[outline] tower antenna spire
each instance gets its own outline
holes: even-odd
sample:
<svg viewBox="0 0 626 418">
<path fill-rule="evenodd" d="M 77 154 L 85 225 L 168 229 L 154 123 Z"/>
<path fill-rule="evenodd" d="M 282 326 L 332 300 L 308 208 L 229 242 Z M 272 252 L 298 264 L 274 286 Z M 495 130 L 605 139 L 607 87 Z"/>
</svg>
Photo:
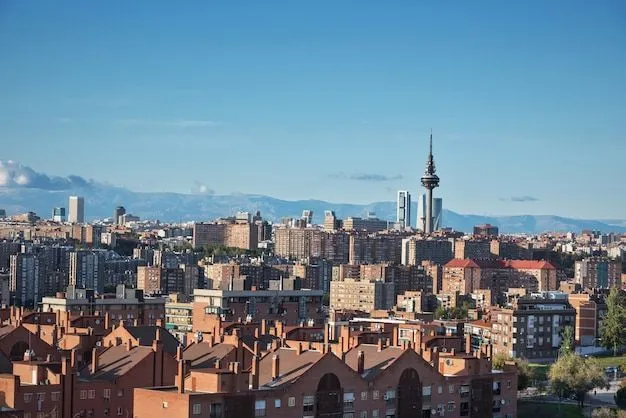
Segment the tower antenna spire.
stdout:
<svg viewBox="0 0 626 418">
<path fill-rule="evenodd" d="M 432 155 L 432 127 L 430 130 L 430 141 L 429 154 Z"/>
</svg>

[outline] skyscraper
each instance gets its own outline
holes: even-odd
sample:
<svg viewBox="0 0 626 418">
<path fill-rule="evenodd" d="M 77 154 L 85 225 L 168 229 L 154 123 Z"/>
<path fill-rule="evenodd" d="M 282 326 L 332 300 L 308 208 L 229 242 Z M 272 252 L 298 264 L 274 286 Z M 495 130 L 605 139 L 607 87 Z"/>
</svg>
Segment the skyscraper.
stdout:
<svg viewBox="0 0 626 418">
<path fill-rule="evenodd" d="M 443 211 L 442 204 L 442 198 L 434 198 L 433 201 L 433 231 L 437 231 L 443 227 L 443 223 L 442 212 Z"/>
<path fill-rule="evenodd" d="M 65 222 L 66 213 L 65 208 L 61 207 L 56 207 L 54 208 L 53 209 L 53 215 L 52 219 L 54 222 L 58 222 L 60 223 Z"/>
<path fill-rule="evenodd" d="M 70 196 L 69 201 L 69 209 L 68 222 L 73 223 L 84 223 L 84 198 L 80 196 Z"/>
<path fill-rule="evenodd" d="M 426 190 L 426 202 L 425 225 L 424 232 L 428 234 L 433 231 L 433 198 L 432 193 L 433 189 L 439 186 L 439 177 L 435 174 L 436 170 L 432 150 L 432 131 L 430 137 L 430 142 L 429 153 L 426 165 L 426 169 L 424 174 L 421 178 L 421 182 Z"/>
<path fill-rule="evenodd" d="M 403 228 L 409 228 L 411 221 L 411 197 L 409 192 L 405 190 L 400 190 L 402 191 L 398 191 L 397 204 L 397 223 Z"/>
<path fill-rule="evenodd" d="M 112 220 L 113 224 L 118 225 L 122 224 L 122 217 L 126 214 L 126 210 L 123 206 L 119 206 L 115 208 L 113 218 Z"/>
</svg>

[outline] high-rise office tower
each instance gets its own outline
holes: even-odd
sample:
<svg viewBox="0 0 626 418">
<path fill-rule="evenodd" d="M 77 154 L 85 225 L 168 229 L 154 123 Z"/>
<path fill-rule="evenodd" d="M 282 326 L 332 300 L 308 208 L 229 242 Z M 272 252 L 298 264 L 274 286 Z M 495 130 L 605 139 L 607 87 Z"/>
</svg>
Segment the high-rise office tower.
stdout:
<svg viewBox="0 0 626 418">
<path fill-rule="evenodd" d="M 442 198 L 434 198 L 433 201 L 433 231 L 437 231 L 443 227 L 443 223 L 442 212 L 443 211 L 442 204 Z"/>
<path fill-rule="evenodd" d="M 115 225 L 119 225 L 122 224 L 122 217 L 126 214 L 126 210 L 123 206 L 119 206 L 115 208 L 115 209 L 112 221 Z"/>
<path fill-rule="evenodd" d="M 54 222 L 58 222 L 60 223 L 65 222 L 66 213 L 65 208 L 61 207 L 56 207 L 54 208 L 53 209 L 53 215 L 52 219 Z"/>
<path fill-rule="evenodd" d="M 409 192 L 405 190 L 400 190 L 402 191 L 398 191 L 397 204 L 397 223 L 403 228 L 409 228 L 411 221 L 411 197 Z"/>
<path fill-rule="evenodd" d="M 428 234 L 433 231 L 433 197 L 432 195 L 433 189 L 439 186 L 439 177 L 435 174 L 436 170 L 432 150 L 432 131 L 430 137 L 430 142 L 429 153 L 426 165 L 426 169 L 424 174 L 421 178 L 421 182 L 426 190 L 426 203 L 425 224 L 424 232 Z"/>
<path fill-rule="evenodd" d="M 416 228 L 419 230 L 424 231 L 425 229 L 426 203 L 426 194 L 419 194 L 417 202 L 417 209 Z"/>
<path fill-rule="evenodd" d="M 68 222 L 73 223 L 84 223 L 84 198 L 80 196 L 70 196 L 69 201 L 69 209 Z"/>
<path fill-rule="evenodd" d="M 302 216 L 301 219 L 306 223 L 304 224 L 308 225 L 312 224 L 313 220 L 313 211 L 311 210 L 303 210 Z"/>
</svg>

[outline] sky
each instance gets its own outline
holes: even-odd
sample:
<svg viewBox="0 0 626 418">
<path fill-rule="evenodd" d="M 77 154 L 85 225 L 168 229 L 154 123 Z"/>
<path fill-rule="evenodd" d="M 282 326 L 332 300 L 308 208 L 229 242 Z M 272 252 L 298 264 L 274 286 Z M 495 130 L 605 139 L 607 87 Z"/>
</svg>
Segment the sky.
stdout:
<svg viewBox="0 0 626 418">
<path fill-rule="evenodd" d="M 291 200 L 312 198 L 347 204 L 394 200 L 398 189 L 407 189 L 417 195 L 427 156 L 429 131 L 433 132 L 435 161 L 441 182 L 434 195 L 444 198 L 444 207 L 458 212 L 490 215 L 549 214 L 586 218 L 626 218 L 623 168 L 626 155 L 626 0 L 424 1 L 324 0 L 306 1 L 162 1 L 158 0 L 52 1 L 0 1 L 0 160 L 11 160 L 48 177 L 75 175 L 135 190 L 222 194 L 239 193 L 264 194 Z"/>
</svg>

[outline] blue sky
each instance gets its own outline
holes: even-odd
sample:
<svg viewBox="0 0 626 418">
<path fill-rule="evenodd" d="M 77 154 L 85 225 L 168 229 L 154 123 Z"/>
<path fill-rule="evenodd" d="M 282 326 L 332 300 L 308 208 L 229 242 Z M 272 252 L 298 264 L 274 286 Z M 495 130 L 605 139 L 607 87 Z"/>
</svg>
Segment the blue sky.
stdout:
<svg viewBox="0 0 626 418">
<path fill-rule="evenodd" d="M 553 0 L 497 1 L 249 1 L 5 1 L 0 2 L 0 159 L 11 159 L 50 175 L 76 174 L 140 191 L 171 191 L 188 193 L 203 187 L 224 195 L 233 192 L 267 194 L 286 199 L 315 199 L 360 203 L 395 199 L 395 190 L 407 188 L 416 194 L 426 158 L 428 131 L 434 129 L 435 155 L 445 207 L 459 212 L 486 214 L 555 214 L 579 217 L 626 218 L 623 167 L 626 154 L 626 1 Z"/>
</svg>

